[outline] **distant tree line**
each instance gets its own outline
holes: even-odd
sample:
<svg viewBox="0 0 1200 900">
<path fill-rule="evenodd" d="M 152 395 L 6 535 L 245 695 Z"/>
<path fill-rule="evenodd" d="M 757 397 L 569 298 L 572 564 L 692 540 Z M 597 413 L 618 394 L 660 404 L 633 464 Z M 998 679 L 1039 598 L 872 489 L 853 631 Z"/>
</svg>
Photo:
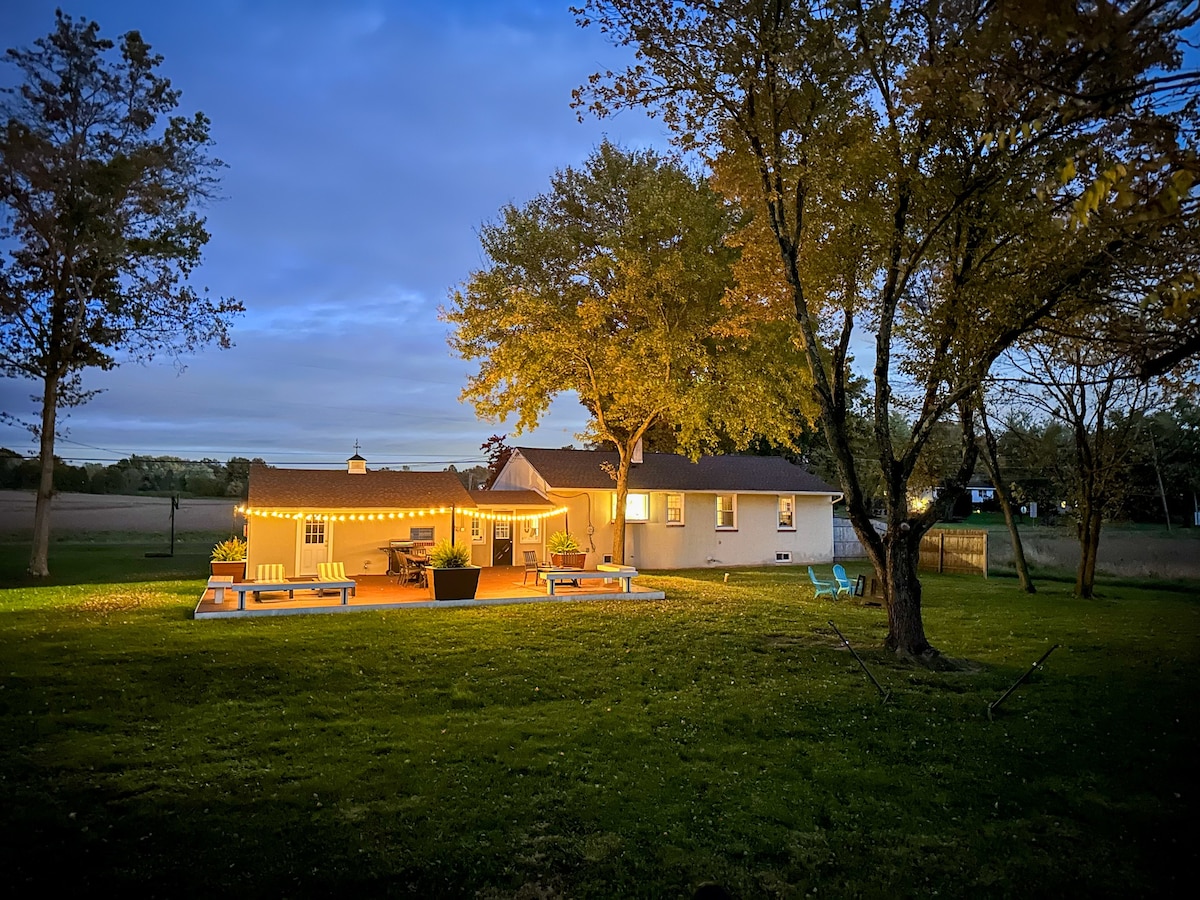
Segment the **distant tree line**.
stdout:
<svg viewBox="0 0 1200 900">
<path fill-rule="evenodd" d="M 188 460 L 176 457 L 132 455 L 111 464 L 92 463 L 74 466 L 57 457 L 54 461 L 54 482 L 56 491 L 101 494 L 175 493 L 200 497 L 246 498 L 250 465 L 264 460 L 233 457 L 223 463 L 215 459 Z M 38 487 L 41 471 L 40 459 L 27 458 L 7 448 L 0 448 L 0 489 L 32 490 Z"/>
</svg>

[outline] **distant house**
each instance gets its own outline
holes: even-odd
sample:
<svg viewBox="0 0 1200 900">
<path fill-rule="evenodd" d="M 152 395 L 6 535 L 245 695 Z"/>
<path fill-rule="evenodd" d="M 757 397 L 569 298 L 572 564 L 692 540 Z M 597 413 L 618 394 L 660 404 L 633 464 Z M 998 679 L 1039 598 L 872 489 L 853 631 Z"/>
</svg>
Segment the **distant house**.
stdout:
<svg viewBox="0 0 1200 900">
<path fill-rule="evenodd" d="M 542 533 L 541 522 L 553 515 L 562 517 L 545 498 L 527 491 L 468 492 L 453 472 L 368 471 L 365 459 L 355 454 L 340 471 L 289 469 L 256 465 L 250 469 L 248 501 L 239 510 L 247 519 L 248 571 L 251 577 L 259 564 L 283 564 L 288 576 L 316 574 L 318 562 L 343 562 L 349 575 L 382 574 L 387 571 L 387 548 L 394 540 L 428 546 L 444 539 L 471 544 L 474 564 L 491 565 L 492 544 L 502 545 L 506 532 L 511 560 L 513 537 L 531 531 Z"/>
<path fill-rule="evenodd" d="M 778 457 L 734 456 L 706 456 L 694 462 L 680 455 L 648 453 L 631 468 L 626 509 L 626 562 L 642 568 L 662 569 L 727 565 L 828 562 L 833 558 L 832 502 L 842 494 L 803 468 Z M 611 558 L 616 496 L 613 472 L 618 461 L 617 452 L 515 448 L 493 484 L 494 492 L 523 491 L 544 498 L 547 505 L 566 508 L 565 515 L 538 522 L 536 535 L 526 528 L 517 537 L 517 549 L 539 549 L 549 528 L 564 528 L 574 533 L 589 554 L 589 567 Z"/>
</svg>

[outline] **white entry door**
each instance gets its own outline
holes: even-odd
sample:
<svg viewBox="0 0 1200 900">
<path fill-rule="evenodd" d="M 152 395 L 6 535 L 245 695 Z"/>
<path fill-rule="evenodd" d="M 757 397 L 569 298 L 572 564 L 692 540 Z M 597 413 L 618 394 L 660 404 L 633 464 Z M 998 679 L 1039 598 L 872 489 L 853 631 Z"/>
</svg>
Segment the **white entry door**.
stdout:
<svg viewBox="0 0 1200 900">
<path fill-rule="evenodd" d="M 307 521 L 303 523 L 302 541 L 300 557 L 300 568 L 298 574 L 303 575 L 312 575 L 317 573 L 317 564 L 328 561 L 327 542 L 327 523 L 323 521 Z"/>
</svg>

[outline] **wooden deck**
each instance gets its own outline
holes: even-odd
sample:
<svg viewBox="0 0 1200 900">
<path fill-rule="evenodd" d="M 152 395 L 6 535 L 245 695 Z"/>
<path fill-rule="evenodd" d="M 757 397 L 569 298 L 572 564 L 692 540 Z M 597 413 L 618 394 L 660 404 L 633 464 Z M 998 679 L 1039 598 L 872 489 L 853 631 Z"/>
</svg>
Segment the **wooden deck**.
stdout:
<svg viewBox="0 0 1200 900">
<path fill-rule="evenodd" d="M 291 600 L 286 593 L 264 594 L 259 602 L 247 598 L 245 610 L 238 610 L 236 594 L 227 589 L 223 604 L 215 604 L 213 591 L 206 589 L 193 614 L 198 619 L 350 612 L 389 609 L 496 605 L 520 603 L 626 599 L 633 600 L 664 599 L 664 592 L 639 587 L 635 579 L 629 592 L 622 591 L 619 582 L 582 581 L 579 587 L 559 582 L 553 596 L 548 596 L 545 583 L 534 586 L 533 574 L 523 585 L 524 567 L 490 567 L 482 569 L 476 599 L 456 601 L 433 601 L 427 588 L 398 584 L 392 577 L 381 575 L 361 575 L 355 577 L 356 595 L 344 606 L 337 592 L 318 597 L 314 592 L 298 591 Z"/>
</svg>

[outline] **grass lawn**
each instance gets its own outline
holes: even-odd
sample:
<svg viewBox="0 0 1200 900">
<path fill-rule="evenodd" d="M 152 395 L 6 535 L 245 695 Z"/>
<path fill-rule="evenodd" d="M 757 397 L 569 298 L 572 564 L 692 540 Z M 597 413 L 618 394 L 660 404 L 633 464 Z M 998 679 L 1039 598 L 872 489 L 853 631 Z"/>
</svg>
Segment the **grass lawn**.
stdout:
<svg viewBox="0 0 1200 900">
<path fill-rule="evenodd" d="M 936 645 L 975 664 L 972 672 L 936 674 L 895 664 L 877 648 L 886 630 L 883 610 L 854 602 L 813 601 L 804 569 L 704 571 L 646 579 L 669 597 L 661 602 L 600 602 L 195 622 L 189 618 L 202 585 L 209 543 L 196 541 L 171 560 L 145 559 L 138 543 L 55 544 L 51 585 L 31 587 L 19 575 L 27 548 L 0 544 L 0 585 L 0 622 L 0 867 L 11 896 L 55 896 L 54 888 L 166 896 L 687 897 L 703 880 L 722 882 L 735 897 L 866 896 L 1169 896 L 1184 893 L 1196 870 L 1194 769 L 1200 744 L 1200 602 L 1196 591 L 1103 585 L 1096 601 L 1073 600 L 1069 581 L 1041 581 L 1035 598 L 1019 594 L 1011 578 L 926 577 L 926 628 Z M 989 722 L 985 708 L 1054 642 L 1063 645 Z M 893 696 L 886 706 L 827 624 L 832 617 Z"/>
</svg>

